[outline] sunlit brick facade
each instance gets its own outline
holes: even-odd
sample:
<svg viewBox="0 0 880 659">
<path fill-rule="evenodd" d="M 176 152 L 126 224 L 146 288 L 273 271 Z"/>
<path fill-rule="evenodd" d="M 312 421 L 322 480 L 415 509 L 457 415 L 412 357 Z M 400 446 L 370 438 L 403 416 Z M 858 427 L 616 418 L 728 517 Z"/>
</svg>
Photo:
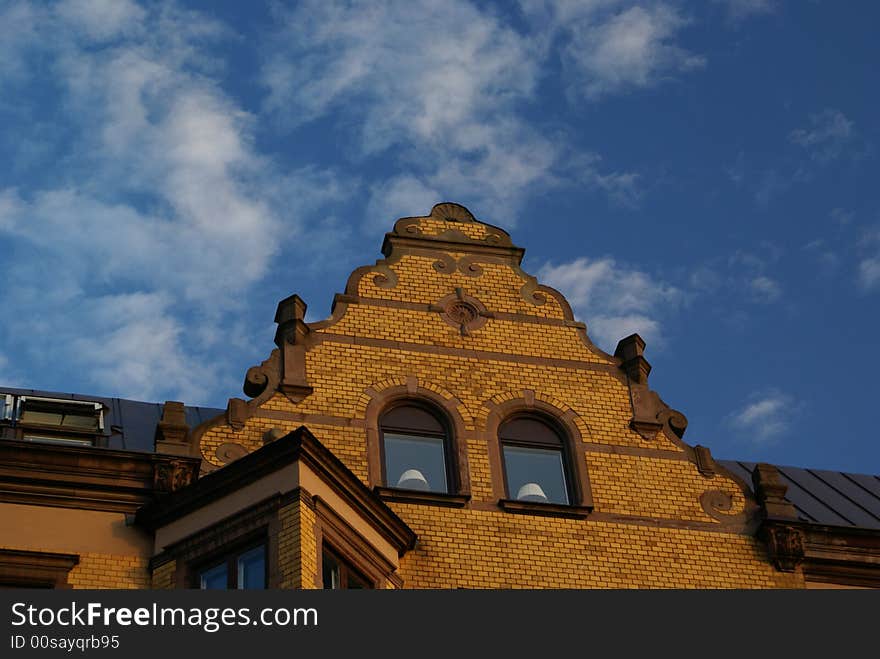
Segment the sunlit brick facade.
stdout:
<svg viewBox="0 0 880 659">
<path fill-rule="evenodd" d="M 278 304 L 276 348 L 245 375 L 246 399 L 230 399 L 226 411 L 193 427 L 185 422 L 183 405 L 166 403 L 155 437 L 154 453 L 129 466 L 125 451 L 112 458 L 133 480 L 127 501 L 106 471 L 83 470 L 95 493 L 86 510 L 79 510 L 82 492 L 42 502 L 35 487 L 0 502 L 4 522 L 0 543 L 10 554 L 32 555 L 32 574 L 61 574 L 65 567 L 38 566 L 40 554 L 77 557 L 59 582 L 74 587 L 197 587 L 231 555 L 229 585 L 241 587 L 245 552 L 264 547 L 265 585 L 275 588 L 319 588 L 331 585 L 396 588 L 802 588 L 810 584 L 875 585 L 880 562 L 878 531 L 828 529 L 800 520 L 774 467 L 759 464 L 750 483 L 715 461 L 706 449 L 683 442 L 687 421 L 650 389 L 644 343 L 636 334 L 621 341 L 614 356 L 596 348 L 562 296 L 520 269 L 523 252 L 502 229 L 477 221 L 465 207 L 448 203 L 436 205 L 428 216 L 399 219 L 382 244 L 383 259 L 354 271 L 327 320 L 305 323 L 305 303 L 295 295 Z M 44 460 L 75 468 L 101 449 L 41 445 Z M 55 536 L 49 531 L 68 515 L 90 516 L 91 539 L 80 538 L 72 517 Z M 31 446 L 10 436 L 8 452 L 22 462 Z M 9 531 L 10 523 L 33 527 L 25 535 Z M 546 439 L 528 435 L 528 428 L 545 428 Z M 7 468 L 1 476 L 14 481 L 14 469 Z"/>
</svg>

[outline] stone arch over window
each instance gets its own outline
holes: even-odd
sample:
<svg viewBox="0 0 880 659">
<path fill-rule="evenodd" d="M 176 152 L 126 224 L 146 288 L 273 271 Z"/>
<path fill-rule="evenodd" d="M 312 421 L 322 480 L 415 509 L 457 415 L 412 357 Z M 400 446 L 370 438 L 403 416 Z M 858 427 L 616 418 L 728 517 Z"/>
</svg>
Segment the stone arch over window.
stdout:
<svg viewBox="0 0 880 659">
<path fill-rule="evenodd" d="M 470 499 L 470 482 L 464 435 L 465 425 L 454 398 L 447 399 L 437 393 L 411 384 L 391 387 L 378 392 L 373 391 L 366 411 L 367 451 L 369 484 L 385 499 L 453 506 L 463 505 Z"/>
<path fill-rule="evenodd" d="M 582 434 L 572 409 L 562 410 L 531 395 L 527 398 L 508 400 L 500 404 L 493 402 L 487 404 L 490 410 L 487 418 L 486 435 L 492 479 L 493 492 L 502 508 L 515 512 L 582 517 L 590 511 L 593 505 Z"/>
</svg>

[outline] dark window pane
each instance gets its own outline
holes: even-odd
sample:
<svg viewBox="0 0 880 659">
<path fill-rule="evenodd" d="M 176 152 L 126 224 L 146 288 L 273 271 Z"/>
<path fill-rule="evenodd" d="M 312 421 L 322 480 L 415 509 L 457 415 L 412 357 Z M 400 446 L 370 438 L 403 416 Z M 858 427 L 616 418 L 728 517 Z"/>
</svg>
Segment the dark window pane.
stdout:
<svg viewBox="0 0 880 659">
<path fill-rule="evenodd" d="M 238 577 L 237 581 L 238 589 L 262 589 L 266 588 L 266 578 L 265 547 L 261 545 L 240 555 L 237 560 Z"/>
<path fill-rule="evenodd" d="M 385 432 L 384 436 L 385 470 L 388 486 L 406 489 L 448 493 L 444 440 L 440 438 L 398 434 Z"/>
<path fill-rule="evenodd" d="M 352 568 L 349 568 L 347 578 L 347 589 L 371 589 L 372 587 L 363 576 Z"/>
<path fill-rule="evenodd" d="M 228 566 L 225 562 L 212 568 L 202 571 L 200 575 L 200 589 L 227 589 L 228 585 Z"/>
<path fill-rule="evenodd" d="M 445 434 L 444 427 L 436 417 L 421 407 L 410 405 L 403 405 L 391 409 L 382 415 L 380 425 L 384 428 L 430 434 Z"/>
<path fill-rule="evenodd" d="M 499 436 L 502 441 L 507 440 L 532 444 L 541 444 L 551 446 L 561 446 L 561 440 L 556 432 L 548 425 L 540 420 L 526 417 L 519 417 L 506 422 L 499 427 Z"/>
<path fill-rule="evenodd" d="M 561 450 L 522 447 L 505 445 L 503 449 L 508 493 L 509 498 L 525 501 L 546 502 L 565 504 L 569 503 Z"/>
<path fill-rule="evenodd" d="M 340 573 L 340 565 L 332 554 L 325 551 L 322 556 L 322 576 L 324 589 L 337 589 L 341 588 Z"/>
<path fill-rule="evenodd" d="M 90 404 L 83 404 L 67 403 L 60 401 L 44 401 L 28 399 L 24 401 L 19 421 L 25 425 L 33 424 L 46 426 L 65 427 L 81 430 L 99 430 L 100 412 Z"/>
<path fill-rule="evenodd" d="M 371 589 L 374 587 L 365 576 L 346 561 L 342 559 L 326 547 L 322 547 L 322 581 L 324 589 Z"/>
</svg>

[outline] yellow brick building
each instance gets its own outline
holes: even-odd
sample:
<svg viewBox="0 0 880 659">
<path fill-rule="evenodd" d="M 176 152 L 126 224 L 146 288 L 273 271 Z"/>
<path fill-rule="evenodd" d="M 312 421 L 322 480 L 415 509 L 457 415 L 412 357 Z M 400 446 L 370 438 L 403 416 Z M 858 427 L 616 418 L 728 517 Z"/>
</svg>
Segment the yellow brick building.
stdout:
<svg viewBox="0 0 880 659">
<path fill-rule="evenodd" d="M 755 465 L 749 474 L 716 462 L 705 448 L 683 442 L 687 420 L 649 388 L 645 344 L 636 334 L 622 340 L 613 356 L 595 347 L 561 293 L 542 285 L 520 268 L 523 252 L 502 229 L 477 221 L 463 206 L 445 202 L 425 216 L 399 219 L 384 239 L 382 260 L 354 271 L 325 321 L 305 323 L 305 303 L 295 295 L 278 304 L 276 349 L 245 375 L 247 399 L 231 398 L 226 410 L 197 424 L 187 422 L 188 407 L 168 402 L 155 429 L 154 452 L 131 463 L 127 452 L 104 449 L 105 471 L 83 465 L 98 448 L 40 443 L 41 458 L 61 472 L 80 469 L 92 495 L 86 510 L 81 492 L 57 493 L 77 480 L 33 475 L 33 486 L 1 499 L 0 516 L 22 524 L 38 508 L 41 518 L 26 543 L 12 533 L 0 534 L 0 581 L 26 580 L 27 574 L 74 587 L 682 588 L 802 588 L 809 585 L 875 585 L 880 564 L 880 530 L 808 521 L 786 496 L 786 480 L 772 465 Z M 71 509 L 96 529 L 89 542 L 46 534 Z M 32 448 L 20 431 L 0 447 L 24 465 Z M 127 500 L 111 470 L 126 471 Z M 0 479 L 13 480 L 16 468 L 0 468 Z"/>
</svg>

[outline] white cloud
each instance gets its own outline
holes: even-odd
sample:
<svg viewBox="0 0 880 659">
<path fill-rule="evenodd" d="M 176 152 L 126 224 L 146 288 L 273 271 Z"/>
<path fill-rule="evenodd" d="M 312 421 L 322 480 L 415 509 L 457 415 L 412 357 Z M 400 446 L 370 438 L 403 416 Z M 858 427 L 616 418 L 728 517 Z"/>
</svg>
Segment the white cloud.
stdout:
<svg viewBox="0 0 880 659">
<path fill-rule="evenodd" d="M 643 5 L 624 6 L 620 11 L 598 14 L 590 4 L 581 15 L 567 21 L 566 26 L 570 39 L 563 52 L 564 60 L 575 79 L 575 87 L 588 98 L 595 99 L 607 94 L 638 88 L 651 87 L 675 75 L 704 67 L 706 63 L 705 57 L 690 52 L 675 43 L 678 33 L 690 22 L 671 4 L 659 2 Z"/>
<path fill-rule="evenodd" d="M 594 171 L 592 178 L 592 183 L 606 192 L 611 200 L 621 206 L 633 208 L 638 206 L 643 194 L 640 184 L 640 175 L 635 173 L 612 173 L 604 175 Z"/>
<path fill-rule="evenodd" d="M 880 228 L 875 227 L 864 232 L 859 241 L 859 246 L 863 255 L 858 265 L 857 279 L 859 284 L 864 291 L 869 292 L 880 290 Z"/>
<path fill-rule="evenodd" d="M 354 3 L 307 1 L 281 17 L 285 29 L 276 43 L 286 42 L 289 48 L 280 48 L 270 57 L 263 76 L 270 90 L 269 107 L 285 110 L 285 120 L 306 120 L 324 114 L 329 108 L 361 100 L 356 110 L 362 114 L 362 143 L 367 150 L 381 150 L 389 145 L 414 139 L 426 142 L 453 140 L 463 149 L 481 148 L 487 140 L 478 120 L 494 110 L 506 111 L 511 102 L 531 94 L 539 71 L 530 43 L 492 15 L 462 1 L 439 3 L 421 0 L 403 5 L 390 2 Z"/>
<path fill-rule="evenodd" d="M 51 74 L 71 144 L 45 164 L 54 184 L 40 189 L 0 189 L 0 233 L 17 240 L 14 256 L 0 265 L 0 275 L 11 284 L 13 308 L 21 309 L 21 317 L 4 317 L 0 331 L 35 364 L 65 364 L 106 392 L 134 397 L 179 396 L 192 403 L 232 392 L 229 375 L 206 366 L 211 349 L 227 341 L 223 336 L 187 328 L 194 324 L 222 323 L 232 313 L 241 313 L 249 290 L 266 276 L 283 244 L 299 235 L 302 212 L 313 211 L 330 197 L 349 195 L 331 173 L 308 168 L 283 174 L 254 147 L 254 119 L 222 91 L 215 76 L 219 64 L 207 55 L 214 40 L 227 35 L 224 28 L 207 17 L 186 12 L 169 3 L 148 6 L 94 1 L 64 2 L 29 16 L 34 41 L 19 48 L 37 49 L 43 67 Z M 20 55 L 19 61 L 27 66 L 30 56 Z"/>
<path fill-rule="evenodd" d="M 41 18 L 41 13 L 38 7 L 22 1 L 18 2 L 12 1 L 0 6 L 0 90 L 4 89 L 3 84 L 12 81 L 20 81 L 26 77 L 28 63 L 29 47 L 38 39 L 37 28 Z M 0 106 L 5 105 L 9 102 L 0 95 Z"/>
<path fill-rule="evenodd" d="M 754 300 L 761 303 L 771 303 L 776 301 L 782 296 L 782 288 L 778 281 L 766 276 L 762 275 L 753 278 L 749 283 L 751 293 Z"/>
<path fill-rule="evenodd" d="M 56 10 L 58 14 L 67 25 L 74 29 L 81 30 L 92 40 L 101 41 L 115 38 L 142 28 L 143 23 L 146 13 L 138 4 L 129 0 L 65 0 L 57 4 Z"/>
<path fill-rule="evenodd" d="M 513 26 L 499 13 L 463 0 L 440 3 L 418 0 L 402 5 L 391 2 L 356 3 L 308 1 L 277 13 L 281 29 L 269 43 L 262 79 L 269 91 L 267 103 L 279 126 L 293 127 L 333 114 L 340 130 L 351 135 L 349 154 L 358 164 L 381 157 L 383 180 L 371 183 L 370 221 L 389 204 L 375 196 L 387 192 L 414 198 L 413 191 L 434 192 L 439 199 L 454 199 L 478 208 L 491 208 L 508 227 L 516 223 L 518 211 L 531 193 L 583 182 L 607 195 L 616 203 L 633 206 L 638 197 L 635 172 L 601 170 L 596 159 L 586 172 L 575 166 L 585 155 L 574 153 L 565 135 L 545 132 L 522 112 L 539 101 L 538 82 L 548 55 L 549 34 L 557 29 L 549 18 L 529 32 Z"/>
<path fill-rule="evenodd" d="M 777 439 L 788 431 L 792 424 L 792 419 L 797 407 L 792 397 L 776 390 L 758 392 L 750 396 L 743 406 L 726 417 L 727 424 L 740 436 L 756 443 L 766 443 Z"/>
<path fill-rule="evenodd" d="M 636 331 L 648 342 L 663 342 L 662 319 L 665 314 L 684 303 L 685 295 L 682 290 L 652 277 L 644 272 L 619 264 L 613 258 L 589 259 L 584 257 L 559 265 L 547 264 L 539 270 L 539 280 L 559 289 L 576 309 L 578 317 L 587 323 L 590 337 L 604 349 L 612 351 L 619 340 Z"/>
<path fill-rule="evenodd" d="M 880 256 L 863 259 L 859 264 L 859 281 L 862 287 L 866 290 L 871 290 L 880 289 Z"/>
<path fill-rule="evenodd" d="M 776 11 L 777 7 L 777 0 L 713 0 L 717 4 L 721 4 L 726 5 L 727 13 L 731 20 L 738 22 L 743 20 L 752 16 L 772 13 Z"/>
<path fill-rule="evenodd" d="M 218 376 L 210 361 L 200 359 L 183 345 L 186 329 L 171 308 L 171 300 L 159 293 L 130 293 L 125 294 L 85 299 L 79 317 L 90 317 L 102 330 L 96 335 L 78 334 L 71 338 L 70 353 L 76 366 L 93 371 L 101 386 L 111 391 L 125 391 L 130 396 L 144 400 L 158 399 L 166 391 L 178 392 L 185 401 L 204 401 L 213 387 L 212 380 Z"/>
<path fill-rule="evenodd" d="M 368 226 L 371 230 L 380 229 L 387 230 L 392 222 L 401 217 L 427 212 L 433 205 L 442 201 L 438 192 L 415 177 L 407 175 L 402 175 L 387 180 L 374 186 L 370 192 L 370 200 L 367 210 Z"/>
<path fill-rule="evenodd" d="M 835 109 L 827 109 L 819 113 L 811 115 L 809 119 L 810 127 L 793 130 L 788 137 L 790 141 L 808 150 L 812 159 L 819 161 L 827 161 L 839 157 L 855 134 L 854 125 L 843 113 Z"/>
</svg>

